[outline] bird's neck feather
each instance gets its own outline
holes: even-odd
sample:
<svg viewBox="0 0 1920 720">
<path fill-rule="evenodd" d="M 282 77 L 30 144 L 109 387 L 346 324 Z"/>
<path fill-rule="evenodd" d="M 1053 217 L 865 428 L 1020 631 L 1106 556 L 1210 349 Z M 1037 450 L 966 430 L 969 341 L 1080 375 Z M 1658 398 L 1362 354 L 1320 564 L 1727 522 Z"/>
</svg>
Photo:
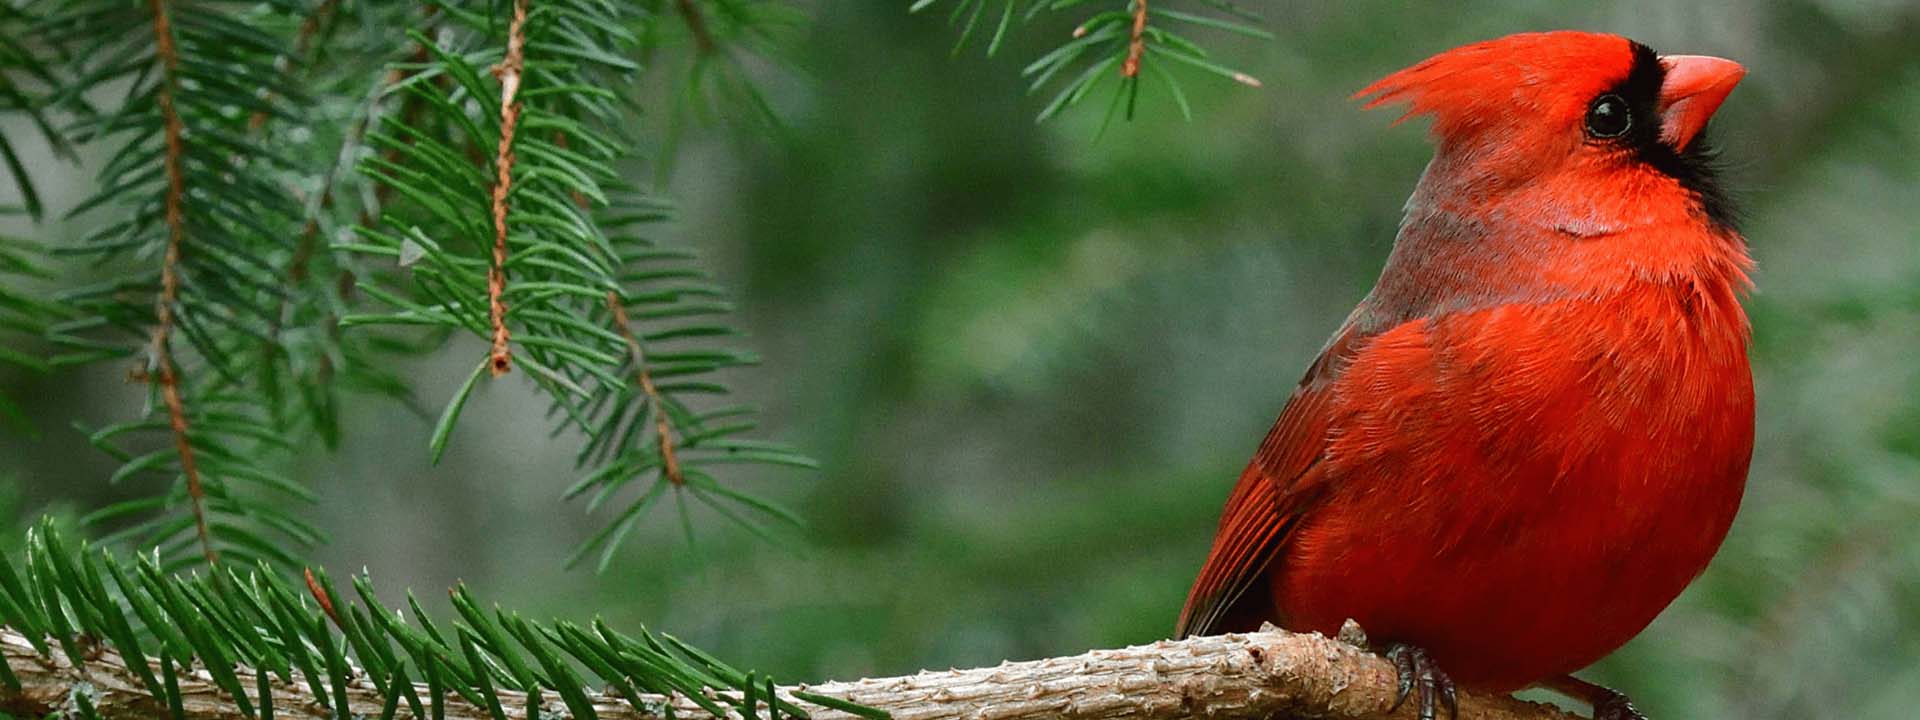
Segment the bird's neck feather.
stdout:
<svg viewBox="0 0 1920 720">
<path fill-rule="evenodd" d="M 1376 325 L 1512 303 L 1537 303 L 1576 298 L 1598 298 L 1651 286 L 1685 287 L 1715 296 L 1733 297 L 1746 288 L 1749 260 L 1743 239 L 1731 229 L 1711 224 L 1683 188 L 1658 173 L 1615 173 L 1601 191 L 1575 173 L 1554 173 L 1522 183 L 1505 183 L 1498 177 L 1445 166 L 1444 157 L 1436 157 L 1409 202 L 1395 245 L 1376 287 L 1363 305 L 1360 320 Z M 1727 319 L 1745 327 L 1744 316 Z"/>
</svg>

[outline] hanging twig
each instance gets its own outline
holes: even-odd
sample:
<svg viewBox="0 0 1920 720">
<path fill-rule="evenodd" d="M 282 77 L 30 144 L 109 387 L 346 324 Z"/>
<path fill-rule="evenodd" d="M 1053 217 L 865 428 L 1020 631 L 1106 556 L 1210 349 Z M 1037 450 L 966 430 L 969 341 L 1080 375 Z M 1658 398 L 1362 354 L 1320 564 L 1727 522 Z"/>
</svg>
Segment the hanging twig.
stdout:
<svg viewBox="0 0 1920 720">
<path fill-rule="evenodd" d="M 704 15 L 693 0 L 676 0 L 676 10 L 681 17 L 694 41 L 697 51 L 701 56 L 710 54 L 718 47 L 707 25 Z"/>
<path fill-rule="evenodd" d="M 1133 78 L 1139 74 L 1141 61 L 1145 50 L 1145 33 L 1149 14 L 1147 0 L 1134 0 L 1133 17 L 1127 53 L 1121 69 L 1122 77 Z"/>
<path fill-rule="evenodd" d="M 673 436 L 663 398 L 653 381 L 649 372 L 644 351 L 636 336 L 631 331 L 629 318 L 616 292 L 610 290 L 607 295 L 607 303 L 618 331 L 627 344 L 631 358 L 636 368 L 637 383 L 648 399 L 648 403 L 654 415 L 654 422 L 663 473 L 669 482 L 676 486 L 685 485 L 685 478 L 677 459 Z"/>
<path fill-rule="evenodd" d="M 393 192 L 392 184 L 376 182 L 374 186 L 372 206 L 363 208 L 360 217 L 360 223 L 368 227 L 377 227 L 381 218 L 379 210 L 388 204 Z M 418 95 L 409 93 L 402 97 L 397 112 L 398 123 L 402 126 L 414 126 L 426 104 Z M 411 66 L 421 66 L 431 59 L 430 49 L 427 43 L 415 42 L 407 63 Z M 382 154 L 383 161 L 389 164 L 399 164 L 402 146 L 412 146 L 413 140 L 410 135 L 401 139 L 400 144 L 389 146 Z M 424 8 L 422 24 L 425 31 L 431 31 L 438 11 L 437 6 L 428 5 Z M 400 67 L 394 67 L 388 71 L 384 84 L 389 87 L 397 85 L 406 75 Z M 444 75 L 433 78 L 437 82 L 446 85 L 448 78 Z"/>
<path fill-rule="evenodd" d="M 335 10 L 339 0 L 324 0 L 304 18 L 297 31 L 292 53 L 286 56 L 282 56 L 281 61 L 288 64 L 305 60 L 305 56 L 322 25 Z M 248 120 L 248 130 L 256 131 L 263 127 L 268 117 L 268 112 L 264 109 L 254 111 Z M 270 91 L 266 97 L 273 98 Z"/>
<path fill-rule="evenodd" d="M 508 196 L 510 191 L 513 160 L 512 144 L 521 109 L 517 96 L 522 78 L 527 0 L 515 0 L 507 47 L 503 60 L 491 70 L 501 83 L 501 127 L 495 162 L 496 178 L 492 193 L 492 212 L 495 237 L 488 283 L 492 337 L 490 356 L 492 375 L 499 376 L 511 371 L 510 338 L 506 323 L 505 284 L 505 266 L 508 254 Z"/>
<path fill-rule="evenodd" d="M 162 66 L 162 74 L 157 91 L 157 106 L 162 117 L 165 148 L 164 163 L 168 186 L 164 198 L 164 215 L 168 236 L 161 269 L 161 289 L 156 301 L 156 322 L 151 338 L 149 382 L 157 386 L 168 409 L 169 423 L 179 457 L 181 471 L 185 478 L 197 535 L 204 557 L 209 564 L 217 564 L 218 557 L 211 543 L 204 505 L 204 490 L 192 443 L 178 375 L 171 354 L 170 343 L 174 325 L 174 306 L 179 296 L 181 248 L 185 232 L 184 202 L 185 197 L 183 125 L 174 101 L 178 61 L 165 0 L 150 0 L 157 56 Z"/>
</svg>

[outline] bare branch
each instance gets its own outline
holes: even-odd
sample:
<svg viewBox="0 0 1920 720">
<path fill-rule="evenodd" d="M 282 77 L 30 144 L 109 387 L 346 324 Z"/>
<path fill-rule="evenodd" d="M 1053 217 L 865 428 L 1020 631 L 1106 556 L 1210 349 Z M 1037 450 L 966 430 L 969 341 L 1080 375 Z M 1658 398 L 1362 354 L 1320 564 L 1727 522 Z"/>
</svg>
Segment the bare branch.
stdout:
<svg viewBox="0 0 1920 720">
<path fill-rule="evenodd" d="M 886 710 L 897 720 L 1137 720 L 1290 718 L 1360 720 L 1414 717 L 1411 706 L 1387 716 L 1397 686 L 1390 662 L 1342 642 L 1320 636 L 1270 632 L 1204 637 L 982 668 L 779 688 L 779 694 L 811 712 L 812 720 L 862 720 L 859 716 L 809 703 L 796 692 L 842 699 Z M 160 718 L 168 715 L 113 651 L 101 647 L 82 673 L 62 653 L 43 659 L 19 632 L 0 630 L 0 650 L 22 684 L 17 692 L 0 687 L 0 709 L 19 715 L 43 715 L 71 708 L 73 692 L 87 692 L 101 716 L 109 718 Z M 1501 696 L 1461 695 L 1458 716 L 1461 720 L 1578 720 L 1576 716 L 1551 707 Z M 686 699 L 643 696 L 640 710 L 614 695 L 589 692 L 597 716 L 606 720 L 659 720 L 663 717 L 700 718 L 708 714 Z M 235 720 L 244 717 L 202 668 L 181 674 L 185 718 Z M 273 678 L 275 716 L 318 719 L 335 717 L 297 672 L 290 683 Z M 385 700 L 364 675 L 357 672 L 345 691 L 351 717 L 378 717 Z M 444 717 L 459 720 L 490 718 L 488 710 L 449 693 Z M 526 719 L 527 695 L 502 691 L 499 701 L 511 720 Z M 539 699 L 543 716 L 567 717 L 559 695 L 549 692 Z M 255 688 L 256 677 L 242 671 L 240 686 Z M 399 704 L 397 717 L 412 718 L 407 703 Z M 421 699 L 427 699 L 426 686 L 416 686 Z"/>
</svg>

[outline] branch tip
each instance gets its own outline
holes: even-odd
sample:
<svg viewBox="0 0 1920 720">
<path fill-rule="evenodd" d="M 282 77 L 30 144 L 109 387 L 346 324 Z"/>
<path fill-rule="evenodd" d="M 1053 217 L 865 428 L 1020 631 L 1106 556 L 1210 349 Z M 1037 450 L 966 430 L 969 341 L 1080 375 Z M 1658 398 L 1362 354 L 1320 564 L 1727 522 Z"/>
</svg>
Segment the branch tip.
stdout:
<svg viewBox="0 0 1920 720">
<path fill-rule="evenodd" d="M 501 82 L 501 128 L 495 161 L 496 178 L 491 195 L 492 216 L 495 234 L 492 261 L 488 275 L 488 288 L 491 330 L 491 373 L 498 378 L 511 370 L 510 334 L 505 319 L 507 308 L 504 298 L 506 280 L 505 269 L 508 253 L 508 197 L 511 187 L 514 157 L 512 148 L 516 127 L 522 108 L 517 96 L 521 84 L 524 62 L 525 28 L 528 0 L 515 0 L 506 51 L 501 62 L 492 68 L 492 74 Z"/>
<path fill-rule="evenodd" d="M 1121 69 L 1122 78 L 1134 78 L 1138 76 L 1145 49 L 1145 33 L 1149 13 L 1147 0 L 1134 0 L 1132 25 L 1127 54 Z"/>
</svg>

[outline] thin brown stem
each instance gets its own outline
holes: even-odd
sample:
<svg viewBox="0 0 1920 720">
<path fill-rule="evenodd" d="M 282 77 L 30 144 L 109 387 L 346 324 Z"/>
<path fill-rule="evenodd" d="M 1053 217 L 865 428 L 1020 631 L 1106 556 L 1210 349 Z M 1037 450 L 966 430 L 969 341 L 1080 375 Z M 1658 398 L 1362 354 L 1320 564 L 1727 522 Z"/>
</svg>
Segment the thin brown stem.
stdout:
<svg viewBox="0 0 1920 720">
<path fill-rule="evenodd" d="M 380 219 L 378 210 L 388 204 L 393 192 L 392 185 L 385 183 L 375 183 L 373 207 L 362 209 L 360 222 L 367 227 L 377 227 Z M 409 127 L 415 126 L 426 104 L 417 93 L 406 93 L 400 102 L 397 114 L 401 125 Z M 381 155 L 386 163 L 398 165 L 401 154 L 401 145 L 411 146 L 413 142 L 410 134 L 403 133 L 398 145 L 390 145 Z M 425 42 L 416 42 L 408 59 L 409 64 L 415 66 L 423 65 L 431 59 L 430 48 Z M 436 6 L 428 5 L 423 12 L 422 31 L 431 34 L 438 9 Z M 388 71 L 385 82 L 390 87 L 400 82 L 406 74 L 397 67 Z M 439 75 L 433 81 L 444 86 L 450 79 L 445 75 Z"/>
<path fill-rule="evenodd" d="M 1139 74 L 1141 61 L 1145 50 L 1145 33 L 1149 13 L 1147 0 L 1134 0 L 1133 18 L 1127 53 L 1121 69 L 1122 77 L 1133 78 Z"/>
<path fill-rule="evenodd" d="M 330 166 L 322 181 L 320 195 L 303 226 L 285 273 L 290 283 L 297 285 L 306 282 L 310 275 L 310 265 L 317 248 L 320 225 L 320 215 L 331 205 L 344 162 L 338 159 Z M 341 156 L 345 156 L 360 143 L 375 115 L 376 101 L 353 123 L 342 142 Z M 289 296 L 281 296 L 268 336 L 270 353 L 277 342 L 290 300 Z M 403 76 L 398 70 L 388 72 L 383 80 L 382 89 L 389 88 L 398 83 Z M 371 226 L 371 220 L 363 214 L 362 223 Z"/>
<path fill-rule="evenodd" d="M 297 32 L 292 54 L 282 58 L 290 62 L 296 62 L 304 57 L 310 47 L 315 36 L 328 16 L 332 14 L 338 4 L 338 0 L 324 0 L 312 10 L 302 22 Z M 248 127 L 250 131 L 256 131 L 264 125 L 269 115 L 265 110 L 258 110 L 249 117 Z"/>
<path fill-rule="evenodd" d="M 492 374 L 497 377 L 511 371 L 510 336 L 506 323 L 507 307 L 504 298 L 506 280 L 505 267 L 508 255 L 508 202 L 514 158 L 512 147 L 516 127 L 522 109 L 517 97 L 522 78 L 525 39 L 524 28 L 527 12 L 527 0 L 515 0 L 505 57 L 491 70 L 501 83 L 501 129 L 495 161 L 496 178 L 492 193 L 492 214 L 495 233 L 491 267 L 488 276 L 488 286 L 492 340 L 490 357 Z"/>
<path fill-rule="evenodd" d="M 653 381 L 649 372 L 643 347 L 631 330 L 629 317 L 617 293 L 610 290 L 607 295 L 607 303 L 617 330 L 625 341 L 636 368 L 637 383 L 652 407 L 654 418 L 654 425 L 664 476 L 675 486 L 685 485 L 685 478 L 676 455 L 675 445 L 663 398 Z"/>
<path fill-rule="evenodd" d="M 694 41 L 697 52 L 702 55 L 710 54 L 716 49 L 717 45 L 707 25 L 705 17 L 694 0 L 676 0 L 676 10 L 681 17 Z"/>
<path fill-rule="evenodd" d="M 204 488 L 196 459 L 179 379 L 171 354 L 170 343 L 175 321 L 174 307 L 179 295 L 180 279 L 178 269 L 185 232 L 184 203 L 185 195 L 183 126 L 174 99 L 178 60 L 165 0 L 150 0 L 157 56 L 164 70 L 157 92 L 157 105 L 162 117 L 165 148 L 164 161 L 167 187 L 164 198 L 164 214 L 168 238 L 161 269 L 161 289 L 156 301 L 156 323 L 152 332 L 150 351 L 153 371 L 146 374 L 150 383 L 156 385 L 168 410 L 170 428 L 173 435 L 203 555 L 209 564 L 217 564 L 219 558 L 212 545 L 205 513 Z"/>
</svg>

